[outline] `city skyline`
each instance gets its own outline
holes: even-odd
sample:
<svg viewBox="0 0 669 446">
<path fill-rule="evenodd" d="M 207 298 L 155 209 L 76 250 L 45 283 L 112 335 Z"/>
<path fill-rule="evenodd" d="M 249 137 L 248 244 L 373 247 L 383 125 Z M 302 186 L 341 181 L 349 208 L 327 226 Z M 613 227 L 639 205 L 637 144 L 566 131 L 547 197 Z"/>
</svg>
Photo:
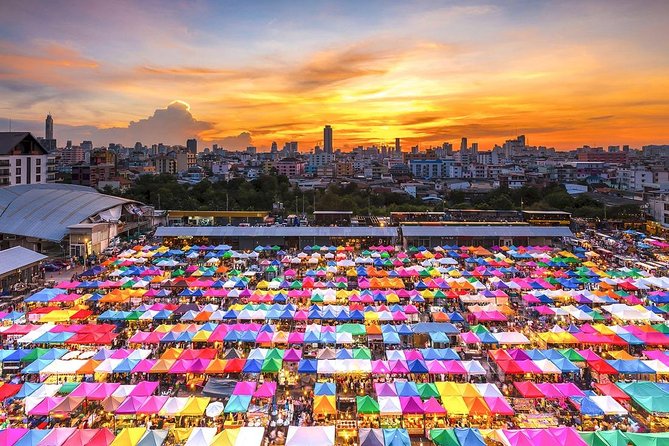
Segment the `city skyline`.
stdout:
<svg viewBox="0 0 669 446">
<path fill-rule="evenodd" d="M 251 145 L 267 150 L 272 142 L 298 141 L 302 152 L 323 143 L 323 125 L 332 124 L 334 148 L 347 150 L 360 144 L 391 144 L 399 136 L 405 151 L 417 143 L 424 147 L 467 137 L 484 149 L 524 133 L 532 144 L 567 149 L 583 146 L 662 144 L 669 140 L 669 43 L 660 37 L 667 24 L 669 6 L 664 2 L 645 2 L 642 9 L 626 2 L 510 2 L 503 5 L 480 2 L 364 2 L 292 2 L 216 3 L 208 1 L 164 4 L 148 2 L 9 2 L 4 3 L 0 23 L 0 56 L 5 64 L 0 79 L 0 127 L 31 131 L 43 136 L 46 112 L 54 116 L 54 136 L 62 146 L 65 140 L 93 140 L 96 146 L 111 142 L 184 144 L 187 138 L 197 137 L 205 148 L 214 143 L 236 149 Z M 50 19 L 38 22 L 35 10 Z"/>
</svg>

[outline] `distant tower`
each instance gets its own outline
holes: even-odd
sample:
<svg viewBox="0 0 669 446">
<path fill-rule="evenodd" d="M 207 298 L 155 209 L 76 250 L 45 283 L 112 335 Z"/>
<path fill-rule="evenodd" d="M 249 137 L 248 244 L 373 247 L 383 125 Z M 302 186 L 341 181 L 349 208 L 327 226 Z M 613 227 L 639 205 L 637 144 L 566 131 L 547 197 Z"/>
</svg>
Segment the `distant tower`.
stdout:
<svg viewBox="0 0 669 446">
<path fill-rule="evenodd" d="M 400 138 L 395 138 L 395 151 L 397 154 L 401 154 L 401 142 Z"/>
<path fill-rule="evenodd" d="M 271 145 L 271 153 L 276 153 L 278 150 L 278 146 L 276 142 L 277 141 L 273 141 Z"/>
<path fill-rule="evenodd" d="M 52 114 L 48 114 L 46 118 L 45 127 L 45 139 L 48 140 L 53 140 L 53 119 L 51 115 Z"/>
<path fill-rule="evenodd" d="M 468 148 L 468 142 L 466 137 L 461 138 L 460 151 L 465 152 Z"/>
<path fill-rule="evenodd" d="M 326 153 L 333 153 L 333 134 L 332 129 L 330 125 L 326 125 L 324 128 L 323 132 L 324 136 L 324 143 L 323 145 L 325 154 Z"/>
<path fill-rule="evenodd" d="M 197 141 L 194 137 L 193 139 L 188 139 L 187 142 L 187 151 L 191 153 L 196 154 L 197 152 Z"/>
</svg>

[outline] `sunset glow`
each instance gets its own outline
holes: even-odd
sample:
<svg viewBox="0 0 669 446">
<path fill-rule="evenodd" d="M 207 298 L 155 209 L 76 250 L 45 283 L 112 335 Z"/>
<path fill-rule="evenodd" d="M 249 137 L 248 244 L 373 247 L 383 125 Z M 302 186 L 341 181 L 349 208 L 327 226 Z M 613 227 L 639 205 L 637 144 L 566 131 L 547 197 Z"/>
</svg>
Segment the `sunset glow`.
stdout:
<svg viewBox="0 0 669 446">
<path fill-rule="evenodd" d="M 486 149 L 520 133 L 528 135 L 529 143 L 567 149 L 583 145 L 666 143 L 669 138 L 669 54 L 669 3 L 660 1 L 634 2 L 611 1 L 559 2 L 375 2 L 213 2 L 125 2 L 72 1 L 4 1 L 0 18 L 0 126 L 11 118 L 15 126 L 40 129 L 46 112 L 53 113 L 59 139 L 93 138 L 95 144 L 106 144 L 116 137 L 120 143 L 182 143 L 193 135 L 204 141 L 267 148 L 274 141 L 299 140 L 301 150 L 309 150 L 322 139 L 322 126 L 328 122 L 335 130 L 335 147 L 345 149 L 361 144 L 386 143 L 399 136 L 409 145 L 427 146 L 468 136 Z M 173 127 L 159 142 L 149 130 L 152 123 Z M 175 121 L 146 119 L 162 108 Z"/>
</svg>

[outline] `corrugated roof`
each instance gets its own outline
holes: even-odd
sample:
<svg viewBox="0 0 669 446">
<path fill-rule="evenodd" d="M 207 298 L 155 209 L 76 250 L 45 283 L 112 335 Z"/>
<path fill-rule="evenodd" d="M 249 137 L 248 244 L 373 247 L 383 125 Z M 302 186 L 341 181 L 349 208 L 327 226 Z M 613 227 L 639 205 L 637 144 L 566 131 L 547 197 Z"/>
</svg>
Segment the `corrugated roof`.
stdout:
<svg viewBox="0 0 669 446">
<path fill-rule="evenodd" d="M 87 187 L 59 184 L 15 185 L 0 189 L 0 233 L 32 237 L 59 242 L 68 232 L 68 226 L 83 222 L 90 217 L 103 211 L 133 201 L 98 193 L 95 189 Z"/>
<path fill-rule="evenodd" d="M 4 275 L 17 269 L 26 267 L 30 265 L 43 260 L 48 257 L 26 248 L 19 246 L 0 251 L 0 276 Z"/>
<path fill-rule="evenodd" d="M 574 236 L 569 227 L 564 226 L 539 227 L 535 226 L 506 226 L 449 225 L 445 226 L 401 226 L 402 234 L 406 237 L 442 237 L 446 238 L 453 237 L 569 237 Z"/>
<path fill-rule="evenodd" d="M 398 237 L 398 228 L 394 227 L 280 227 L 248 227 L 226 226 L 210 226 L 206 227 L 158 227 L 155 235 L 161 237 L 185 237 L 190 236 L 213 237 L 367 237 Z"/>
</svg>

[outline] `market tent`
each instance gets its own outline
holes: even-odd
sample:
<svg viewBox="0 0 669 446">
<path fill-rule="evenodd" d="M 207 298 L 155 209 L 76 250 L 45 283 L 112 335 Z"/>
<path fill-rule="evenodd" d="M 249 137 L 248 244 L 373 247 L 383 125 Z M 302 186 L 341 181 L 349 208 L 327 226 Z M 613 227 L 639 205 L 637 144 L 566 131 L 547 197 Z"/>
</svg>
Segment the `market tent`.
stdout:
<svg viewBox="0 0 669 446">
<path fill-rule="evenodd" d="M 50 429 L 41 430 L 35 429 L 31 429 L 24 435 L 14 443 L 14 446 L 35 446 L 43 440 L 52 430 Z"/>
<path fill-rule="evenodd" d="M 382 429 L 361 428 L 358 430 L 359 446 L 385 446 L 384 438 Z"/>
<path fill-rule="evenodd" d="M 0 444 L 4 445 L 11 446 L 18 441 L 21 437 L 25 435 L 29 430 L 25 428 L 8 428 L 0 430 Z"/>
<path fill-rule="evenodd" d="M 461 446 L 457 438 L 453 429 L 430 429 L 430 436 L 433 442 L 438 446 Z"/>
<path fill-rule="evenodd" d="M 486 444 L 478 429 L 472 428 L 455 428 L 454 431 L 457 438 L 459 442 L 460 446 L 485 446 Z"/>
<path fill-rule="evenodd" d="M 194 427 L 184 446 L 209 446 L 216 434 L 217 428 L 213 427 Z"/>
<path fill-rule="evenodd" d="M 633 442 L 634 446 L 663 446 L 669 443 L 669 432 L 660 432 L 644 434 L 627 432 L 625 435 Z"/>
<path fill-rule="evenodd" d="M 357 413 L 364 414 L 378 414 L 380 411 L 378 402 L 366 394 L 365 396 L 356 396 Z"/>
<path fill-rule="evenodd" d="M 307 427 L 289 426 L 286 441 L 286 446 L 302 446 L 307 445 L 330 446 L 334 446 L 335 442 L 335 426 L 313 426 Z"/>
<path fill-rule="evenodd" d="M 261 427 L 241 427 L 238 434 L 235 442 L 235 446 L 260 446 L 263 440 L 265 428 Z"/>
<path fill-rule="evenodd" d="M 139 441 L 136 446 L 162 446 L 166 439 L 168 434 L 168 430 L 160 429 L 151 430 L 147 430 L 143 437 Z"/>
<path fill-rule="evenodd" d="M 116 437 L 110 446 L 136 446 L 145 433 L 147 429 L 144 427 L 134 427 L 130 428 L 124 428 Z"/>
<path fill-rule="evenodd" d="M 100 429 L 77 429 L 74 434 L 67 439 L 61 446 L 108 446 L 115 438 L 114 434 L 107 428 Z"/>
<path fill-rule="evenodd" d="M 383 434 L 385 446 L 411 446 L 411 443 L 409 435 L 406 429 L 399 429 L 383 429 Z"/>
</svg>

